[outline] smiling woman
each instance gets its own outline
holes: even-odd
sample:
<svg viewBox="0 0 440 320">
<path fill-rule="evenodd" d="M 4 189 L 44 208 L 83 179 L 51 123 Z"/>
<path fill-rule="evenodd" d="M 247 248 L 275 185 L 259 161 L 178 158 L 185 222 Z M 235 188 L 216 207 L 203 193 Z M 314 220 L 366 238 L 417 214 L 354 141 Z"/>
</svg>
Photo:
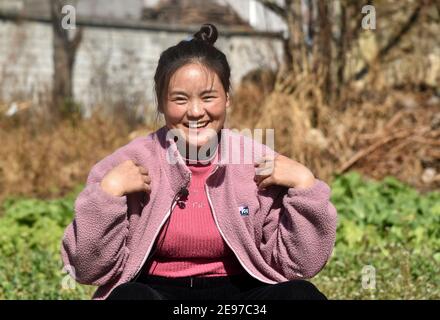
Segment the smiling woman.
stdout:
<svg viewBox="0 0 440 320">
<path fill-rule="evenodd" d="M 226 110 L 229 106 L 230 74 L 230 68 L 226 56 L 219 50 L 213 46 L 218 36 L 217 30 L 214 25 L 207 24 L 188 41 L 182 41 L 175 46 L 169 48 L 161 54 L 154 78 L 159 111 L 164 114 L 166 125 L 169 129 L 180 129 L 187 144 L 199 148 L 215 138 L 223 127 L 226 116 Z"/>
<path fill-rule="evenodd" d="M 223 127 L 229 105 L 230 69 L 225 55 L 214 46 L 218 34 L 214 25 L 206 24 L 189 40 L 184 40 L 166 50 L 161 54 L 154 79 L 159 112 L 164 114 L 166 125 L 148 136 L 135 139 L 95 165 L 90 172 L 85 190 L 78 196 L 75 205 L 75 220 L 68 226 L 63 240 L 62 255 L 65 264 L 79 282 L 99 286 L 94 299 L 303 299 L 325 299 L 324 295 L 309 282 L 304 280 L 314 276 L 324 267 L 333 249 L 336 229 L 336 210 L 329 200 L 330 188 L 300 163 L 278 154 L 267 146 Z M 229 162 L 228 152 L 234 155 L 250 154 L 251 162 Z M 186 155 L 186 149 L 203 149 L 213 141 L 213 152 Z M 172 155 L 179 160 L 171 163 L 168 155 Z"/>
</svg>

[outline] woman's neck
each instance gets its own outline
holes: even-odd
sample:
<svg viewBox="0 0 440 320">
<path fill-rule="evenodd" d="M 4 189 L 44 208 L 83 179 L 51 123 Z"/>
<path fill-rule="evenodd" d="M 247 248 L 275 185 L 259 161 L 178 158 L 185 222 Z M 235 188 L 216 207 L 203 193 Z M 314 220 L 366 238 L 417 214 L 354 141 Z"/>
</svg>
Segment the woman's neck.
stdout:
<svg viewBox="0 0 440 320">
<path fill-rule="evenodd" d="M 211 141 L 213 142 L 206 145 L 195 148 L 194 146 L 190 148 L 188 144 L 183 145 L 181 144 L 177 146 L 180 153 L 183 158 L 187 164 L 208 164 L 212 162 L 215 158 L 217 154 L 218 150 L 218 146 L 220 142 L 220 133 L 213 139 L 217 139 L 217 141 Z"/>
</svg>

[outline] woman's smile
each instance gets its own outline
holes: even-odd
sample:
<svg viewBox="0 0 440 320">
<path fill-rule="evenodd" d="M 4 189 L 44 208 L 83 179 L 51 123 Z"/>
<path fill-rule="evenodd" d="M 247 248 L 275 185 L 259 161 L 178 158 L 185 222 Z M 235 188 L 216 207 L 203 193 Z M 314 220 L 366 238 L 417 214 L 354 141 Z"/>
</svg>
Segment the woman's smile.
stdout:
<svg viewBox="0 0 440 320">
<path fill-rule="evenodd" d="M 196 130 L 197 132 L 201 131 L 209 125 L 210 121 L 199 122 L 195 121 L 191 121 L 188 123 L 183 124 L 188 128 L 192 130 Z"/>
</svg>

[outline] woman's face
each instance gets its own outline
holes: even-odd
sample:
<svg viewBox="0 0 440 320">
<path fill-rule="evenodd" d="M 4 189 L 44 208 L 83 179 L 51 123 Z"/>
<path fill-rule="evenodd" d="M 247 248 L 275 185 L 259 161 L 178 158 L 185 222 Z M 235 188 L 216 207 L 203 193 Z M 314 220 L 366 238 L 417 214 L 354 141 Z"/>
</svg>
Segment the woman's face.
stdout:
<svg viewBox="0 0 440 320">
<path fill-rule="evenodd" d="M 180 129 L 187 144 L 194 146 L 198 148 L 209 142 L 223 127 L 226 115 L 226 110 L 229 106 L 229 98 L 224 89 L 218 76 L 215 72 L 200 64 L 196 63 L 192 63 L 179 68 L 171 77 L 169 84 L 163 111 L 167 127 L 170 129 Z"/>
</svg>

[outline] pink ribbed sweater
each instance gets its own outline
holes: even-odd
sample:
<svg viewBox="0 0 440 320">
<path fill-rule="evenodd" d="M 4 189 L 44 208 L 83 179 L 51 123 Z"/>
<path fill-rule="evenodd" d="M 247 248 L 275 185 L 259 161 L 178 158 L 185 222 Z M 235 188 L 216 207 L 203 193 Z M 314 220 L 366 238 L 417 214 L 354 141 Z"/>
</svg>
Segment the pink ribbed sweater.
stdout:
<svg viewBox="0 0 440 320">
<path fill-rule="evenodd" d="M 189 194 L 184 203 L 184 207 L 176 205 L 169 220 L 162 229 L 156 242 L 157 250 L 146 268 L 146 272 L 151 275 L 171 277 L 201 276 L 205 277 L 216 276 L 225 276 L 245 272 L 233 253 L 222 238 L 215 223 L 204 188 L 206 180 L 213 168 L 212 163 L 204 164 L 187 164 L 192 174 L 190 184 L 188 188 Z"/>
</svg>

